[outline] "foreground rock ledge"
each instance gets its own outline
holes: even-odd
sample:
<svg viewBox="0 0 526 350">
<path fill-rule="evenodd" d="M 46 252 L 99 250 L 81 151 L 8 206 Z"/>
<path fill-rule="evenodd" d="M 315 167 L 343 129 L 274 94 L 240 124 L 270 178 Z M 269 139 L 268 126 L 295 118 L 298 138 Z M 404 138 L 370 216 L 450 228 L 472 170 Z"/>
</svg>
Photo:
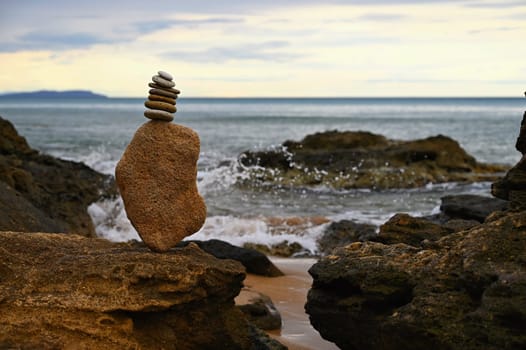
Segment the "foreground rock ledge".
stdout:
<svg viewBox="0 0 526 350">
<path fill-rule="evenodd" d="M 216 259 L 194 245 L 160 254 L 150 252 L 146 247 L 135 244 L 118 244 L 98 239 L 88 239 L 80 236 L 37 233 L 0 232 L 0 328 L 0 348 L 81 349 L 270 349 L 234 306 L 234 299 L 240 290 L 245 276 L 243 267 L 235 261 Z"/>
<path fill-rule="evenodd" d="M 313 286 L 309 293 L 306 308 L 313 325 L 323 337 L 334 342 L 342 349 L 380 349 L 384 350 L 435 349 L 484 349 L 488 350 L 515 349 L 526 349 L 526 212 L 519 212 L 476 226 L 469 230 L 451 234 L 434 243 L 432 248 L 424 249 L 402 244 L 387 245 L 371 242 L 357 242 L 335 250 L 312 267 L 309 271 L 313 277 Z"/>
</svg>

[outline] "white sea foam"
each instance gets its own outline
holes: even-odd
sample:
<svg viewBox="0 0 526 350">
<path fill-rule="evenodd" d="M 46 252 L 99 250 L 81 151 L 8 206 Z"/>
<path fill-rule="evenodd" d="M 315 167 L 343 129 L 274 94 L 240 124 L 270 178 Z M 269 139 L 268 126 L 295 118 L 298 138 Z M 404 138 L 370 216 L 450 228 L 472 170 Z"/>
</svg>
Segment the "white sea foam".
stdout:
<svg viewBox="0 0 526 350">
<path fill-rule="evenodd" d="M 271 246 L 286 241 L 289 243 L 297 243 L 314 254 L 317 250 L 316 242 L 325 228 L 327 224 L 317 225 L 311 225 L 294 232 L 293 227 L 290 227 L 291 231 L 285 230 L 276 230 L 262 217 L 242 218 L 231 216 L 214 216 L 208 218 L 200 231 L 188 238 L 200 240 L 219 239 L 223 240 L 238 246 L 243 246 L 244 243 L 253 243 Z"/>
<path fill-rule="evenodd" d="M 114 200 L 107 199 L 91 204 L 88 208 L 88 212 L 92 219 L 98 236 L 116 242 L 123 242 L 133 240 L 140 240 L 139 236 L 126 215 L 121 197 Z"/>
<path fill-rule="evenodd" d="M 106 152 L 104 148 L 99 149 L 95 150 L 84 156 L 80 157 L 79 161 L 84 163 L 95 170 L 101 173 L 111 175 L 115 174 L 115 169 L 117 162 L 112 155 Z"/>
<path fill-rule="evenodd" d="M 264 217 L 243 218 L 232 216 L 212 216 L 207 218 L 202 229 L 186 239 L 206 240 L 217 239 L 226 241 L 237 246 L 241 246 L 245 243 L 253 243 L 271 246 L 286 241 L 290 243 L 296 242 L 306 249 L 313 253 L 317 251 L 316 242 L 326 225 L 307 225 L 298 232 L 291 233 L 293 227 L 288 231 L 283 229 L 279 230 L 267 223 Z M 126 216 L 122 200 L 120 197 L 114 200 L 103 200 L 90 205 L 88 211 L 94 223 L 98 236 L 117 242 L 122 242 L 141 239 Z"/>
<path fill-rule="evenodd" d="M 240 167 L 235 159 L 228 159 L 224 161 L 224 165 L 206 170 L 202 170 L 198 171 L 198 189 L 201 194 L 204 195 L 211 192 L 221 192 L 236 184 L 237 182 L 248 178 L 249 174 Z"/>
</svg>

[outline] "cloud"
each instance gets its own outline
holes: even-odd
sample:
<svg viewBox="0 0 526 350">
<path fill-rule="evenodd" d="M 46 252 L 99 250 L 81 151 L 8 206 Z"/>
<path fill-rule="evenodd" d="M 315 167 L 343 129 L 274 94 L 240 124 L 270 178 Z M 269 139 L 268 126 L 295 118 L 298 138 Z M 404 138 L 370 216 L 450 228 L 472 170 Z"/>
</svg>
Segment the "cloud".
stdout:
<svg viewBox="0 0 526 350">
<path fill-rule="evenodd" d="M 194 19 L 177 18 L 173 19 L 161 20 L 157 19 L 148 21 L 142 21 L 136 22 L 132 25 L 136 30 L 142 34 L 147 34 L 172 27 L 178 26 L 190 28 L 193 28 L 205 25 L 222 24 L 232 24 L 243 23 L 245 19 L 239 18 L 217 17 L 210 17 L 206 18 Z"/>
<path fill-rule="evenodd" d="M 469 34 L 473 34 L 473 35 L 485 33 L 490 32 L 507 32 L 514 31 L 518 29 L 520 29 L 520 27 L 511 27 L 501 26 L 503 27 L 488 28 L 473 30 L 468 31 Z"/>
<path fill-rule="evenodd" d="M 395 84 L 400 84 L 404 83 L 413 84 L 429 83 L 430 84 L 443 84 L 466 83 L 479 83 L 502 84 L 524 84 L 524 80 L 506 79 L 485 80 L 469 79 L 402 79 L 399 78 L 395 79 L 369 79 L 366 81 L 370 83 Z"/>
<path fill-rule="evenodd" d="M 263 61 L 286 62 L 299 58 L 301 55 L 281 51 L 280 49 L 289 47 L 289 43 L 284 41 L 270 41 L 257 44 L 250 43 L 227 47 L 213 47 L 203 50 L 197 50 L 193 51 L 187 50 L 182 50 L 170 52 L 166 52 L 161 55 L 163 58 L 167 58 L 181 60 L 185 60 L 204 63 L 223 63 L 228 61 L 245 60 Z"/>
<path fill-rule="evenodd" d="M 389 22 L 403 20 L 408 18 L 408 16 L 398 14 L 378 13 L 369 13 L 356 18 L 358 19 L 356 20 L 374 21 L 383 22 Z"/>
<path fill-rule="evenodd" d="M 40 32 L 30 32 L 18 37 L 16 41 L 6 42 L 0 44 L 0 52 L 10 52 L 26 50 L 59 50 L 72 49 L 91 46 L 97 44 L 110 42 L 107 38 L 100 37 L 89 33 L 82 33 L 56 34 Z"/>
<path fill-rule="evenodd" d="M 0 52 L 32 51 L 45 50 L 63 50 L 85 48 L 98 44 L 109 44 L 130 42 L 135 40 L 140 36 L 177 26 L 191 28 L 209 25 L 220 25 L 244 23 L 244 18 L 224 17 L 207 17 L 195 19 L 182 18 L 145 20 L 135 21 L 133 17 L 116 19 L 113 23 L 107 18 L 93 15 L 73 16 L 59 15 L 49 24 L 39 22 L 40 28 L 7 38 L 0 36 Z M 73 31 L 80 25 L 85 31 Z"/>
<path fill-rule="evenodd" d="M 504 19 L 508 19 L 517 20 L 523 21 L 526 20 L 526 13 L 516 13 L 504 17 Z"/>
<path fill-rule="evenodd" d="M 477 8 L 507 8 L 520 7 L 524 7 L 526 6 L 526 2 L 523 0 L 512 0 L 510 1 L 484 1 L 472 2 L 464 4 L 464 6 L 468 7 Z"/>
</svg>

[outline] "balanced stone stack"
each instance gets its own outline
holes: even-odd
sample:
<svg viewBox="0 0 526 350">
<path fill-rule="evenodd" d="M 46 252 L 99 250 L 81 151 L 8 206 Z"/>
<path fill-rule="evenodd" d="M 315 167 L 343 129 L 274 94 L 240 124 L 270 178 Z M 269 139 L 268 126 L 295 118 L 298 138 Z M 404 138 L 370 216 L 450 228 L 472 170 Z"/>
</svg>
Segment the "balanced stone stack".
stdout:
<svg viewBox="0 0 526 350">
<path fill-rule="evenodd" d="M 173 247 L 185 237 L 197 232 L 202 226 L 206 218 L 206 206 L 197 189 L 197 165 L 200 149 L 200 141 L 196 132 L 189 128 L 172 123 L 176 97 L 180 92 L 173 88 L 174 84 L 171 74 L 160 71 L 149 85 L 152 89 L 145 105 L 150 109 L 143 114 L 151 120 L 139 127 L 116 167 L 116 181 L 122 197 L 127 215 L 131 222 L 146 245 L 154 251 L 163 252 Z"/>
<path fill-rule="evenodd" d="M 145 106 L 149 109 L 144 112 L 144 116 L 150 119 L 155 120 L 171 121 L 174 119 L 173 115 L 176 111 L 176 100 L 181 91 L 174 88 L 175 84 L 172 75 L 163 71 L 159 71 L 158 74 L 152 77 L 152 82 L 148 85 L 153 89 L 150 89 L 148 99 L 145 103 Z"/>
</svg>

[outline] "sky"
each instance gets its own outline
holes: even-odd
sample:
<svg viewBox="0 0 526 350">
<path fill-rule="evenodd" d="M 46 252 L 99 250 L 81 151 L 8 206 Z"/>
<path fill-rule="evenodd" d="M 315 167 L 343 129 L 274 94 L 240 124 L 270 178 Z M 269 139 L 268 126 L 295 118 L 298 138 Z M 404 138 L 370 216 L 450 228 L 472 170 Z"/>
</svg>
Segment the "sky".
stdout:
<svg viewBox="0 0 526 350">
<path fill-rule="evenodd" d="M 127 1 L 15 0 L 0 0 L 0 93 L 24 91 L 84 89 L 116 97 L 146 97 L 148 89 L 147 83 L 158 70 L 170 71 L 184 97 L 326 97 L 521 96 L 526 88 L 526 0 L 331 0 L 321 1 L 299 0 L 186 0 Z"/>
</svg>

